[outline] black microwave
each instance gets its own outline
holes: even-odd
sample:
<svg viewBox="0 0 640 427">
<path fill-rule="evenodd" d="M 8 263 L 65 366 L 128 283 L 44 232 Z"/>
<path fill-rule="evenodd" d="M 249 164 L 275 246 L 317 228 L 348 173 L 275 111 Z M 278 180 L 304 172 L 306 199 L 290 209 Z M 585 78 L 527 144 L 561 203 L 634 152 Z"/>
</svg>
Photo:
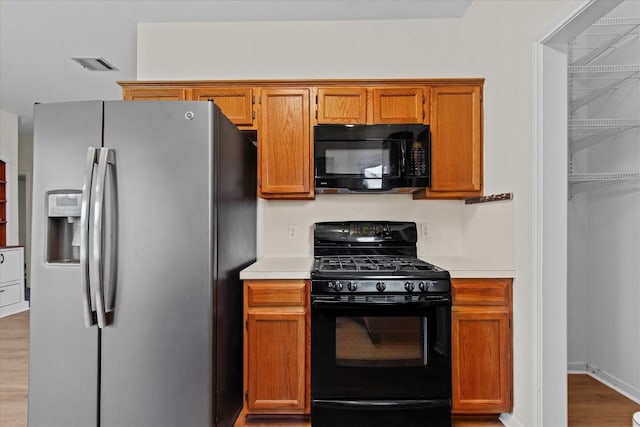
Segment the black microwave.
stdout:
<svg viewBox="0 0 640 427">
<path fill-rule="evenodd" d="M 430 186 L 430 131 L 428 125 L 416 124 L 398 124 L 396 125 L 316 125 L 314 129 L 315 193 L 358 193 L 362 192 L 409 193 Z"/>
</svg>

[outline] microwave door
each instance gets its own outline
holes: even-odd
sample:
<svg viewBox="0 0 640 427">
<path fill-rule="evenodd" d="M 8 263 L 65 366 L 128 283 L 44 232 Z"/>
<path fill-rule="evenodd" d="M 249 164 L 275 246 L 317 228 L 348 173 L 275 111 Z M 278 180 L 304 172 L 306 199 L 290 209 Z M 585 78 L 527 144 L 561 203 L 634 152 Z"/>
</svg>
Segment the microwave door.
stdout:
<svg viewBox="0 0 640 427">
<path fill-rule="evenodd" d="M 394 147 L 396 143 L 385 141 L 322 141 L 316 143 L 316 175 L 320 177 L 353 177 L 382 179 L 382 178 L 398 176 L 400 171 L 402 155 L 399 147 Z"/>
</svg>

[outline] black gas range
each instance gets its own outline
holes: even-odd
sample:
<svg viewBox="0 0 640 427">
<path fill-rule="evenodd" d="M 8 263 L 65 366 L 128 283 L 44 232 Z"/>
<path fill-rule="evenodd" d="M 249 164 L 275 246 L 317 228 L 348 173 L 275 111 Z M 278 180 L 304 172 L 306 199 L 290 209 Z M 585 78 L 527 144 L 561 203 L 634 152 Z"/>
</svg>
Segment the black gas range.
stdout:
<svg viewBox="0 0 640 427">
<path fill-rule="evenodd" d="M 346 295 L 365 294 L 394 296 L 412 296 L 442 294 L 450 294 L 450 276 L 448 271 L 417 258 L 417 228 L 414 222 L 391 222 L 351 221 L 349 222 L 323 222 L 314 224 L 314 261 L 311 273 L 312 285 L 311 294 Z"/>
<path fill-rule="evenodd" d="M 447 271 L 417 258 L 417 224 L 410 222 L 366 221 L 315 223 L 314 228 L 314 262 L 311 274 L 311 394 L 313 427 L 344 427 L 358 425 L 373 427 L 450 427 L 451 366 L 450 345 L 451 323 L 451 296 L 450 277 Z"/>
</svg>

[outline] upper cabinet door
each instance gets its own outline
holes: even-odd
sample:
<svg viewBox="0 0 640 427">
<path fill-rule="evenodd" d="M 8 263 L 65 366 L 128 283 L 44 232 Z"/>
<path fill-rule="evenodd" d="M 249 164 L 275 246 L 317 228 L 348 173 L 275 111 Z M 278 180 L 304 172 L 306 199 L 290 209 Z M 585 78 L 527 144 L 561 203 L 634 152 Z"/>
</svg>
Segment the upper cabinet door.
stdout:
<svg viewBox="0 0 640 427">
<path fill-rule="evenodd" d="M 426 194 L 427 198 L 463 198 L 482 195 L 482 108 L 481 85 L 457 85 L 445 86 L 434 86 L 431 90 L 431 117 L 432 159 L 431 186 Z"/>
<path fill-rule="evenodd" d="M 354 87 L 319 87 L 317 90 L 317 96 L 316 100 L 317 104 L 316 118 L 318 124 L 363 124 L 367 122 L 367 89 Z"/>
<path fill-rule="evenodd" d="M 265 198 L 313 198 L 314 192 L 312 177 L 310 113 L 310 88 L 295 89 L 277 88 L 261 89 L 260 100 L 259 127 L 258 137 L 259 195 Z"/>
<path fill-rule="evenodd" d="M 222 111 L 235 125 L 240 126 L 253 127 L 254 123 L 253 99 L 252 88 L 245 88 L 241 87 L 235 88 L 206 87 L 193 89 L 192 94 L 192 100 L 203 101 L 211 100 L 220 107 Z"/>
<path fill-rule="evenodd" d="M 375 88 L 372 90 L 373 100 L 373 124 L 421 123 L 425 123 L 426 119 L 425 108 L 426 99 L 425 90 L 420 87 L 400 87 L 396 88 Z"/>
<path fill-rule="evenodd" d="M 125 88 L 123 91 L 123 100 L 142 101 L 171 101 L 188 100 L 188 95 L 187 93 L 188 89 L 178 88 L 157 88 L 133 89 Z"/>
</svg>

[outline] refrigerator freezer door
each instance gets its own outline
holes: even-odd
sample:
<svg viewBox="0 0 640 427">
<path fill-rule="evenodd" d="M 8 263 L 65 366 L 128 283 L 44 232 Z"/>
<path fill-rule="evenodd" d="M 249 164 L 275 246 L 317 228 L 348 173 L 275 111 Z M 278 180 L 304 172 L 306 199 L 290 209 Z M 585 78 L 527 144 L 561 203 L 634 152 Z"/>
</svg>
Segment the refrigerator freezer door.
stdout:
<svg viewBox="0 0 640 427">
<path fill-rule="evenodd" d="M 115 289 L 111 293 L 115 299 L 106 305 L 114 307 L 112 322 L 102 329 L 101 388 L 101 427 L 139 426 L 144 427 L 207 426 L 213 423 L 212 293 L 213 203 L 212 197 L 213 123 L 213 104 L 204 102 L 105 102 L 104 147 L 114 150 L 117 161 L 118 247 Z"/>
<path fill-rule="evenodd" d="M 34 138 L 34 169 L 31 272 L 29 395 L 28 420 L 30 426 L 72 426 L 84 427 L 96 425 L 98 418 L 98 352 L 99 338 L 97 329 L 85 327 L 79 264 L 50 264 L 45 262 L 47 226 L 46 192 L 54 190 L 80 190 L 82 186 L 88 146 L 100 147 L 102 136 L 102 102 L 79 102 L 77 103 L 46 104 L 35 105 Z"/>
</svg>

